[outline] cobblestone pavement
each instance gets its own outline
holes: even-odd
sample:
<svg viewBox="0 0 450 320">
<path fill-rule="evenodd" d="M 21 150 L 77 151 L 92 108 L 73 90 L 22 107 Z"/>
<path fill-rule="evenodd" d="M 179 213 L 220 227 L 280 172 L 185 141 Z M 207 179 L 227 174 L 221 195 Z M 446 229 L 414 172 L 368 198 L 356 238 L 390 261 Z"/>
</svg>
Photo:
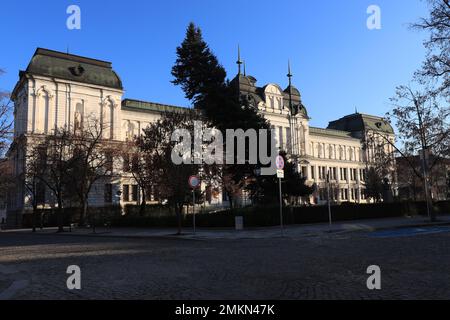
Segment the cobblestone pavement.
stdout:
<svg viewBox="0 0 450 320">
<path fill-rule="evenodd" d="M 195 240 L 104 238 L 4 233 L 0 235 L 0 299 L 336 299 L 450 299 L 450 232 L 445 232 L 396 237 L 394 232 L 390 237 L 374 237 L 369 233 L 333 234 L 292 239 L 288 238 L 201 241 Z M 366 270 L 369 265 L 379 265 L 382 273 L 382 290 L 371 291 L 366 288 Z M 81 269 L 81 290 L 69 291 L 66 286 L 67 275 L 66 270 L 69 265 L 78 265 Z"/>
</svg>

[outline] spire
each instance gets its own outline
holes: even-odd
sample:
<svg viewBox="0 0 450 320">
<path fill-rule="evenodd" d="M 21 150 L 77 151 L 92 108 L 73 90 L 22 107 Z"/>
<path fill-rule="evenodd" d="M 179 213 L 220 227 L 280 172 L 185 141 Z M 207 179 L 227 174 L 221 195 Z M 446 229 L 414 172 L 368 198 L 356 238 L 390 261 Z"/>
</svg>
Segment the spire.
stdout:
<svg viewBox="0 0 450 320">
<path fill-rule="evenodd" d="M 243 67 L 244 71 L 243 69 L 244 73 L 244 76 L 246 76 L 246 65 L 244 60 L 243 63 Z"/>
<path fill-rule="evenodd" d="M 355 114 L 358 114 L 358 111 L 356 105 L 355 108 Z"/>
<path fill-rule="evenodd" d="M 291 79 L 293 75 L 291 73 L 290 61 L 288 58 L 288 72 L 287 76 L 289 80 L 289 87 L 291 84 Z"/>
<path fill-rule="evenodd" d="M 244 63 L 241 61 L 240 52 L 240 47 L 238 44 L 238 59 L 236 63 L 238 66 L 238 75 L 242 74 L 241 73 L 241 65 Z"/>
<path fill-rule="evenodd" d="M 293 112 L 292 99 L 292 94 L 291 79 L 292 77 L 290 64 L 290 60 L 288 58 L 288 72 L 287 76 L 289 81 L 289 88 L 288 86 L 289 92 L 289 108 L 291 113 Z"/>
</svg>

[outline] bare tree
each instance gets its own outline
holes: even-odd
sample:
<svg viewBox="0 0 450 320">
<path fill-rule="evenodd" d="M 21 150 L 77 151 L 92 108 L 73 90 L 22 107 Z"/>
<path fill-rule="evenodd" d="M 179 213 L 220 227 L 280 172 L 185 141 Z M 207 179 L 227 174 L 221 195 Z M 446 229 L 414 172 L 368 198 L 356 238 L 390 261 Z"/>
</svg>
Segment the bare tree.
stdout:
<svg viewBox="0 0 450 320">
<path fill-rule="evenodd" d="M 194 132 L 194 120 L 196 116 L 195 112 L 190 110 L 186 110 L 182 112 L 169 112 L 163 115 L 161 119 L 156 122 L 151 124 L 145 129 L 140 146 L 141 150 L 147 154 L 145 156 L 147 160 L 146 168 L 154 177 L 157 187 L 154 191 L 159 199 L 166 199 L 169 205 L 174 208 L 177 216 L 178 226 L 178 234 L 181 234 L 182 224 L 182 210 L 184 205 L 188 202 L 190 191 L 188 184 L 188 180 L 189 176 L 199 173 L 200 165 L 188 164 L 184 164 L 178 165 L 173 163 L 171 155 L 176 142 L 171 141 L 172 133 L 177 129 L 185 129 L 192 133 Z"/>
<path fill-rule="evenodd" d="M 80 225 L 84 225 L 88 212 L 89 195 L 95 183 L 112 178 L 114 167 L 114 160 L 120 152 L 118 146 L 113 143 L 109 140 L 104 138 L 105 126 L 98 120 L 94 118 L 86 118 L 83 122 L 83 126 L 78 130 L 73 133 L 69 133 L 68 137 L 71 145 L 70 151 L 70 156 L 67 167 L 67 175 L 70 185 L 77 195 L 81 206 Z"/>
<path fill-rule="evenodd" d="M 12 116 L 11 111 L 12 111 L 11 102 L 9 98 L 9 93 L 4 91 L 0 91 L 0 158 L 4 154 L 11 138 L 11 132 L 13 124 L 11 116 Z M 5 72 L 0 68 L 0 76 Z"/>
<path fill-rule="evenodd" d="M 40 148 L 45 155 L 46 160 L 44 166 L 43 175 L 39 178 L 48 188 L 51 192 L 56 200 L 57 204 L 58 228 L 58 232 L 64 232 L 64 199 L 66 188 L 69 183 L 68 174 L 70 160 L 71 158 L 72 136 L 69 130 L 64 128 L 60 129 L 55 129 L 54 133 L 45 137 L 43 142 L 39 144 L 38 148 Z"/>
<path fill-rule="evenodd" d="M 144 215 L 147 198 L 151 195 L 151 191 L 156 187 L 157 177 L 152 170 L 154 168 L 153 157 L 144 150 L 144 140 L 141 136 L 133 138 L 135 139 L 126 143 L 122 154 L 124 161 L 124 172 L 130 172 L 140 189 L 142 194 L 139 215 Z"/>
<path fill-rule="evenodd" d="M 32 231 L 36 232 L 36 221 L 39 204 L 45 204 L 45 189 L 43 181 L 45 180 L 47 157 L 47 151 L 41 144 L 37 144 L 27 150 L 25 158 L 25 169 L 21 178 L 24 182 L 24 186 L 28 192 L 29 200 L 32 206 Z"/>
<path fill-rule="evenodd" d="M 399 86 L 396 92 L 396 96 L 391 99 L 394 105 L 393 110 L 386 115 L 396 123 L 399 132 L 398 136 L 403 146 L 403 152 L 397 149 L 401 155 L 408 163 L 417 175 L 423 179 L 425 192 L 427 201 L 427 208 L 429 216 L 433 221 L 435 218 L 432 210 L 429 174 L 433 168 L 440 160 L 449 156 L 449 146 L 450 124 L 449 120 L 450 112 L 450 107 L 435 95 L 426 90 L 414 89 L 410 86 Z M 410 159 L 410 157 L 419 154 L 422 158 L 422 172 L 417 171 L 414 164 Z M 429 161 L 432 154 L 433 161 Z"/>
<path fill-rule="evenodd" d="M 427 50 L 426 59 L 421 69 L 416 74 L 416 78 L 423 83 L 428 83 L 436 88 L 432 91 L 436 94 L 440 94 L 448 98 L 450 91 L 450 4 L 449 0 L 427 0 L 430 8 L 430 13 L 429 17 L 420 19 L 421 20 L 411 26 L 418 30 L 424 30 L 429 32 L 429 38 L 423 43 Z"/>
<path fill-rule="evenodd" d="M 392 186 L 394 186 L 396 182 L 396 168 L 395 155 L 398 153 L 395 145 L 395 141 L 387 134 L 380 131 L 370 131 L 365 135 L 364 146 L 364 150 L 370 152 L 370 158 L 366 158 L 366 168 L 363 180 L 365 184 L 366 196 L 379 203 L 381 200 L 388 201 L 392 199 L 393 193 Z"/>
</svg>

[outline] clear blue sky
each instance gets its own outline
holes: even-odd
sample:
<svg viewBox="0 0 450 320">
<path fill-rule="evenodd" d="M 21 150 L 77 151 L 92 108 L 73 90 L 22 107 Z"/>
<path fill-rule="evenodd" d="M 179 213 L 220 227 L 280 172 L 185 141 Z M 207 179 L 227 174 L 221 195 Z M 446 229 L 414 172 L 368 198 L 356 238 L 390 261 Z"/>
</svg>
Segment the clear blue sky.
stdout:
<svg viewBox="0 0 450 320">
<path fill-rule="evenodd" d="M 1 37 L 0 66 L 8 72 L 0 78 L 0 89 L 12 90 L 18 78 L 18 71 L 25 68 L 37 46 L 66 52 L 68 46 L 71 53 L 111 61 L 122 79 L 126 91 L 125 97 L 178 105 L 188 106 L 181 89 L 172 85 L 170 71 L 175 59 L 175 49 L 183 39 L 187 25 L 191 20 L 201 27 L 206 40 L 226 69 L 230 79 L 236 74 L 236 47 L 239 42 L 248 73 L 257 78 L 259 86 L 272 82 L 286 86 L 287 60 L 291 60 L 294 83 L 302 93 L 303 100 L 312 118 L 311 125 L 325 127 L 329 121 L 353 112 L 356 106 L 360 112 L 382 115 L 390 108 L 389 99 L 394 93 L 396 85 L 408 83 L 424 57 L 422 42 L 426 35 L 408 29 L 408 24 L 427 14 L 426 2 L 419 0 L 348 0 L 342 1 L 268 0 L 188 0 L 143 1 L 42 0 L 38 1 L 1 1 L 0 6 L 0 23 Z M 66 25 L 66 8 L 73 3 L 81 7 L 82 30 L 67 30 Z M 371 30 L 366 27 L 367 7 L 372 4 L 380 5 L 382 16 L 382 30 Z"/>
</svg>

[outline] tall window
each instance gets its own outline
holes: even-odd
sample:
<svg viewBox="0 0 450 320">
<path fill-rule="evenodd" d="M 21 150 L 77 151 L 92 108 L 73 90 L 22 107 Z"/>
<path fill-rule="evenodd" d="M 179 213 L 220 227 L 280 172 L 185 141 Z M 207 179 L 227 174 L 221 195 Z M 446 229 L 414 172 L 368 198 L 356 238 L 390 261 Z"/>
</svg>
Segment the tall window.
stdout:
<svg viewBox="0 0 450 320">
<path fill-rule="evenodd" d="M 284 145 L 283 132 L 283 127 L 279 127 L 279 131 L 278 140 L 280 149 L 284 149 Z"/>
<path fill-rule="evenodd" d="M 131 201 L 129 199 L 129 185 L 123 185 L 123 201 L 127 202 Z"/>
<path fill-rule="evenodd" d="M 132 199 L 130 200 L 134 201 L 138 201 L 138 185 L 132 185 Z"/>
<path fill-rule="evenodd" d="M 104 202 L 107 203 L 112 203 L 112 184 L 105 184 L 104 189 Z"/>
<path fill-rule="evenodd" d="M 288 153 L 292 153 L 291 136 L 291 132 L 289 127 L 287 127 L 286 129 L 285 127 L 286 133 L 286 149 Z"/>
</svg>

